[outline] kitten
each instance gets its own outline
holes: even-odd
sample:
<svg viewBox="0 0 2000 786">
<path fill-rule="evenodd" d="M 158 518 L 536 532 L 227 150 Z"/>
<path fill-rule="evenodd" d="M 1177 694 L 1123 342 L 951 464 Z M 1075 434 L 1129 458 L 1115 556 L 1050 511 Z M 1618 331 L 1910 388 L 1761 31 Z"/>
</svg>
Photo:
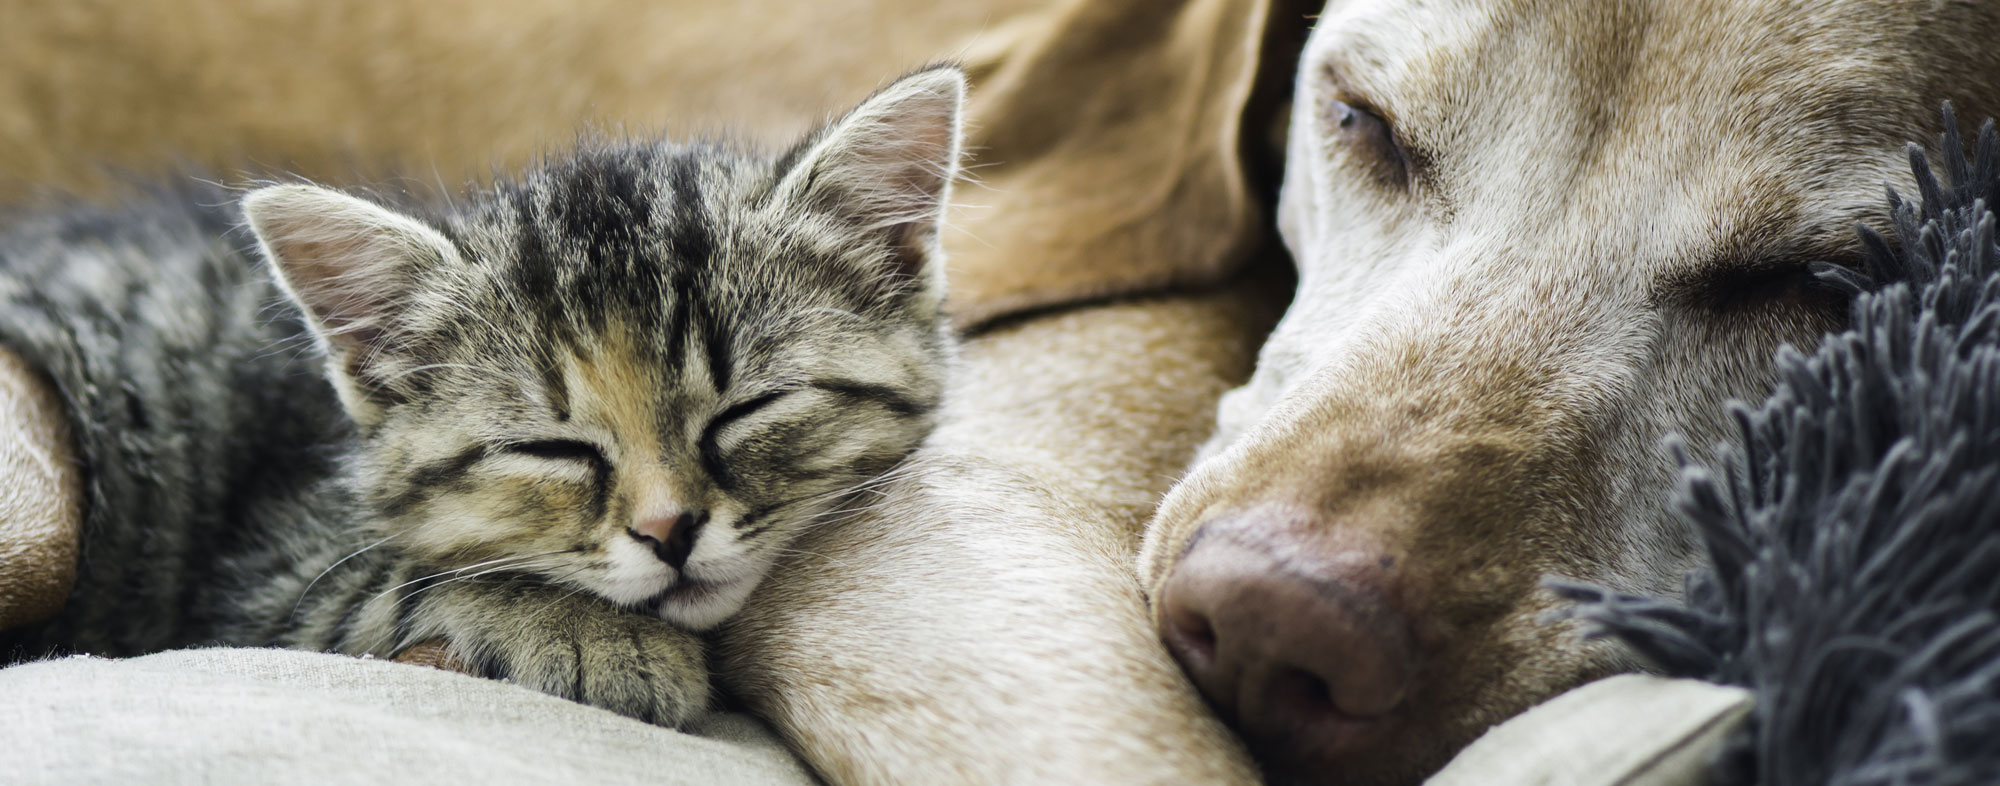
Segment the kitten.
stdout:
<svg viewBox="0 0 2000 786">
<path fill-rule="evenodd" d="M 245 195 L 240 208 L 274 277 L 223 239 L 228 214 L 190 199 L 136 214 L 56 220 L 0 243 L 0 342 L 49 372 L 66 400 L 89 476 L 84 560 L 69 605 L 53 622 L 13 636 L 19 652 L 65 649 L 124 654 L 202 643 L 270 644 L 385 656 L 437 635 L 487 674 L 659 723 L 678 724 L 706 706 L 708 683 L 697 636 L 735 612 L 792 539 L 895 465 L 928 434 L 948 357 L 938 225 L 956 168 L 963 75 L 936 67 L 904 77 L 776 160 L 705 146 L 615 144 L 589 148 L 432 218 L 311 185 L 268 186 Z"/>
</svg>

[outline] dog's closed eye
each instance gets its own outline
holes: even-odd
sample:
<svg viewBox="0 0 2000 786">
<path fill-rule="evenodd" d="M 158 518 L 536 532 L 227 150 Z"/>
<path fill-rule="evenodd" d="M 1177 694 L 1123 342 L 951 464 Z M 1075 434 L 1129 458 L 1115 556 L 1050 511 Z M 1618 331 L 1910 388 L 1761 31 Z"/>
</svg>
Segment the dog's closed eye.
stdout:
<svg viewBox="0 0 2000 786">
<path fill-rule="evenodd" d="M 1770 309 L 1800 310 L 1844 321 L 1849 295 L 1837 287 L 1821 280 L 1815 273 L 1811 259 L 1781 257 L 1752 260 L 1716 260 L 1672 275 L 1661 281 L 1655 289 L 1654 300 L 1660 305 L 1721 315 L 1747 314 Z"/>
<path fill-rule="evenodd" d="M 1385 185 L 1404 186 L 1409 182 L 1410 163 L 1389 122 L 1374 111 L 1364 106 L 1329 98 L 1322 102 L 1320 120 L 1326 137 L 1331 139 L 1375 180 Z"/>
</svg>

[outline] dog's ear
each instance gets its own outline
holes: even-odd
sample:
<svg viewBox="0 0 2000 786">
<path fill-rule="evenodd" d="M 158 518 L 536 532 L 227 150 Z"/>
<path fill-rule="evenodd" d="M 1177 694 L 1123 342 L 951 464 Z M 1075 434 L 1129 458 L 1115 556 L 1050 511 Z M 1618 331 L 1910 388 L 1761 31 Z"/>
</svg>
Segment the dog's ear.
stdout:
<svg viewBox="0 0 2000 786">
<path fill-rule="evenodd" d="M 951 272 L 949 309 L 956 324 L 965 328 L 1009 313 L 1090 298 L 1215 282 L 1229 275 L 1269 239 L 1267 196 L 1248 157 L 1263 154 L 1281 101 L 1288 91 L 1307 26 L 1302 4 L 1279 0 L 1076 0 L 1042 17 L 1040 25 L 1013 28 L 990 62 L 966 58 L 976 81 L 969 110 L 967 148 L 976 166 L 956 193 L 946 243 Z"/>
</svg>

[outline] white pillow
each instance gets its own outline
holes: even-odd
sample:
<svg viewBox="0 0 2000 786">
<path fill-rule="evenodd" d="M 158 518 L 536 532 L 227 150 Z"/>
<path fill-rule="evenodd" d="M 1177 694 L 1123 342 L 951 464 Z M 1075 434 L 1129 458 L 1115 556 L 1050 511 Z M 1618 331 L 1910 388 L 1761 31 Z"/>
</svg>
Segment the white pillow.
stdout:
<svg viewBox="0 0 2000 786">
<path fill-rule="evenodd" d="M 1748 690 L 1694 680 L 1620 674 L 1569 691 L 1489 730 L 1427 782 L 1427 786 L 1684 786 L 1704 783 L 1711 754 L 1751 711 L 1755 700 Z"/>
</svg>

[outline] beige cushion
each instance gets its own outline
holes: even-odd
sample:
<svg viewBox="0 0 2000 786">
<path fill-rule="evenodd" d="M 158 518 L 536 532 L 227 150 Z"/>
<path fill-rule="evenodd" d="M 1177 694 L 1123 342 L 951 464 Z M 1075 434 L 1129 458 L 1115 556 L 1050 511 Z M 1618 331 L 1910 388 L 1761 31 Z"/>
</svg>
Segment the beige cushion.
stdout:
<svg viewBox="0 0 2000 786">
<path fill-rule="evenodd" d="M 711 714 L 684 734 L 514 686 L 430 668 L 324 654 L 262 649 L 211 649 L 168 652 L 124 661 L 82 657 L 36 662 L 0 670 L 0 781 L 9 784 L 251 784 L 308 782 L 318 784 L 468 784 L 494 786 L 521 784 L 808 786 L 817 782 L 765 727 L 741 714 Z"/>
<path fill-rule="evenodd" d="M 682 734 L 513 686 L 430 668 L 316 653 L 261 649 L 210 649 L 171 652 L 124 660 L 79 657 L 0 668 L 0 754 L 9 784 L 221 784 L 307 781 L 328 784 L 446 782 L 498 786 L 557 783 L 809 786 L 818 783 L 764 726 L 742 714 L 713 713 Z M 1745 690 L 1695 681 L 1624 674 L 1570 691 L 1489 731 L 1428 782 L 1432 786 L 1681 786 L 1700 783 L 1709 755 L 1752 709 L 1751 695 Z"/>
<path fill-rule="evenodd" d="M 1744 689 L 1703 682 L 1641 675 L 1621 675 L 1594 682 L 1561 695 L 1488 731 L 1428 782 L 1428 786 L 1680 786 L 1703 783 L 1710 755 L 1753 707 L 1753 695 Z"/>
</svg>

